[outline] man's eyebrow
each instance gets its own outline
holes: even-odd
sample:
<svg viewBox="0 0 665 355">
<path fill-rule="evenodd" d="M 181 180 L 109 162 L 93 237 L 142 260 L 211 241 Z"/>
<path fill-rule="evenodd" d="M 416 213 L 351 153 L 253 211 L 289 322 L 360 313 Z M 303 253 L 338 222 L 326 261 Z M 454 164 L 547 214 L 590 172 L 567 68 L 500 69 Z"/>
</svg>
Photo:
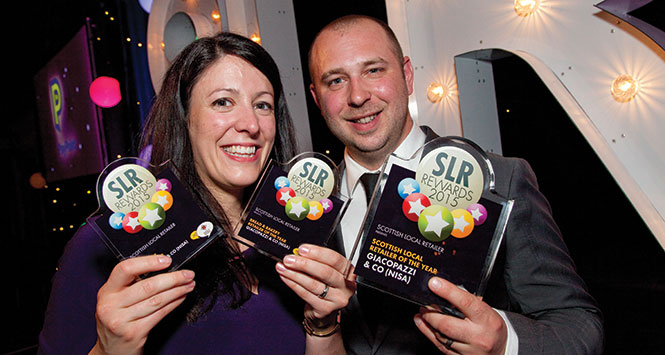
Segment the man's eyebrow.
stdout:
<svg viewBox="0 0 665 355">
<path fill-rule="evenodd" d="M 360 63 L 363 68 L 377 64 L 384 64 L 388 62 L 388 61 L 380 57 L 370 59 Z M 331 76 L 346 72 L 347 71 L 342 68 L 335 68 L 330 70 L 323 73 L 320 78 L 321 81 L 324 81 Z"/>
<path fill-rule="evenodd" d="M 332 69 L 322 74 L 320 78 L 322 80 L 320 81 L 324 81 L 328 78 L 334 75 L 335 75 L 345 72 L 340 68 L 335 68 L 337 69 Z"/>
</svg>

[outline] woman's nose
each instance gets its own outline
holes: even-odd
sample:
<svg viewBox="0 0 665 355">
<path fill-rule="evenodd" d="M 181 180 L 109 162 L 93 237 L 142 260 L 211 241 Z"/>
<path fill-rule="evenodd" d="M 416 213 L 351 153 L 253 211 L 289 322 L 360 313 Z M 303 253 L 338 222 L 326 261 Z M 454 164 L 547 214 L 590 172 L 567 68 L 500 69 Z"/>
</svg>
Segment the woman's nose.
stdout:
<svg viewBox="0 0 665 355">
<path fill-rule="evenodd" d="M 259 122 L 256 111 L 250 106 L 240 111 L 235 123 L 234 129 L 238 132 L 247 132 L 251 136 L 252 136 L 259 132 Z"/>
</svg>

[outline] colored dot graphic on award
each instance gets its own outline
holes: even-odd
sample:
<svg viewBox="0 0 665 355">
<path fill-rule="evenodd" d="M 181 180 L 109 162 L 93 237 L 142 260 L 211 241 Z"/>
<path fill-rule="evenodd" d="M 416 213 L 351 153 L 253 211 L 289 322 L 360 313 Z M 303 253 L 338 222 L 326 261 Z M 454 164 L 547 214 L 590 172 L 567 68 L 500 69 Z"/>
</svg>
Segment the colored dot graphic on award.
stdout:
<svg viewBox="0 0 665 355">
<path fill-rule="evenodd" d="M 482 224 L 486 217 L 486 209 L 478 202 L 483 192 L 485 183 L 482 169 L 480 164 L 472 154 L 461 148 L 453 146 L 442 146 L 431 151 L 422 158 L 415 173 L 415 179 L 408 177 L 400 181 L 396 192 L 403 199 L 402 208 L 405 216 L 409 221 L 417 222 L 419 231 L 423 237 L 432 242 L 440 242 L 452 235 L 457 238 L 467 238 L 473 230 L 475 224 Z M 477 218 L 473 219 L 467 209 L 473 206 Z"/>
</svg>

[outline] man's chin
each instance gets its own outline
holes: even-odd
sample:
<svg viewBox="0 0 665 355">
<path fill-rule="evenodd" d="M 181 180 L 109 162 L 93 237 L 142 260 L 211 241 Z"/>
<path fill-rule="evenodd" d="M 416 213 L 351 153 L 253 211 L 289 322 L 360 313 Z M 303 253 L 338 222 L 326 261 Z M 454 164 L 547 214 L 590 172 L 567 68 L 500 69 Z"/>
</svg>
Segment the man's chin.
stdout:
<svg viewBox="0 0 665 355">
<path fill-rule="evenodd" d="M 385 149 L 387 142 L 386 140 L 378 141 L 374 141 L 370 139 L 372 137 L 366 137 L 364 138 L 360 138 L 355 146 L 355 150 L 360 154 L 375 154 Z"/>
<path fill-rule="evenodd" d="M 361 161 L 383 161 L 392 151 L 388 146 L 386 141 L 375 144 L 367 144 L 355 145 L 353 149 L 350 153 L 352 157 L 356 160 Z"/>
</svg>

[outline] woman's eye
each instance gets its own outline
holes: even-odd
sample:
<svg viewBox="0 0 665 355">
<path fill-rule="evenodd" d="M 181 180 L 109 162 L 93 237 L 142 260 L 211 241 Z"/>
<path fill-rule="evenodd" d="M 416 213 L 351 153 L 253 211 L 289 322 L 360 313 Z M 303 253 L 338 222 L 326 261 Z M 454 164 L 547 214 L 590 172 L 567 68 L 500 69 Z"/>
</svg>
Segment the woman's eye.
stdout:
<svg viewBox="0 0 665 355">
<path fill-rule="evenodd" d="M 268 112 L 269 113 L 273 111 L 273 106 L 271 103 L 265 102 L 260 102 L 255 105 L 255 107 L 256 109 L 264 112 Z"/>
<path fill-rule="evenodd" d="M 232 103 L 229 99 L 225 98 L 222 98 L 218 99 L 213 102 L 213 106 L 224 107 L 231 106 L 232 104 Z"/>
</svg>

